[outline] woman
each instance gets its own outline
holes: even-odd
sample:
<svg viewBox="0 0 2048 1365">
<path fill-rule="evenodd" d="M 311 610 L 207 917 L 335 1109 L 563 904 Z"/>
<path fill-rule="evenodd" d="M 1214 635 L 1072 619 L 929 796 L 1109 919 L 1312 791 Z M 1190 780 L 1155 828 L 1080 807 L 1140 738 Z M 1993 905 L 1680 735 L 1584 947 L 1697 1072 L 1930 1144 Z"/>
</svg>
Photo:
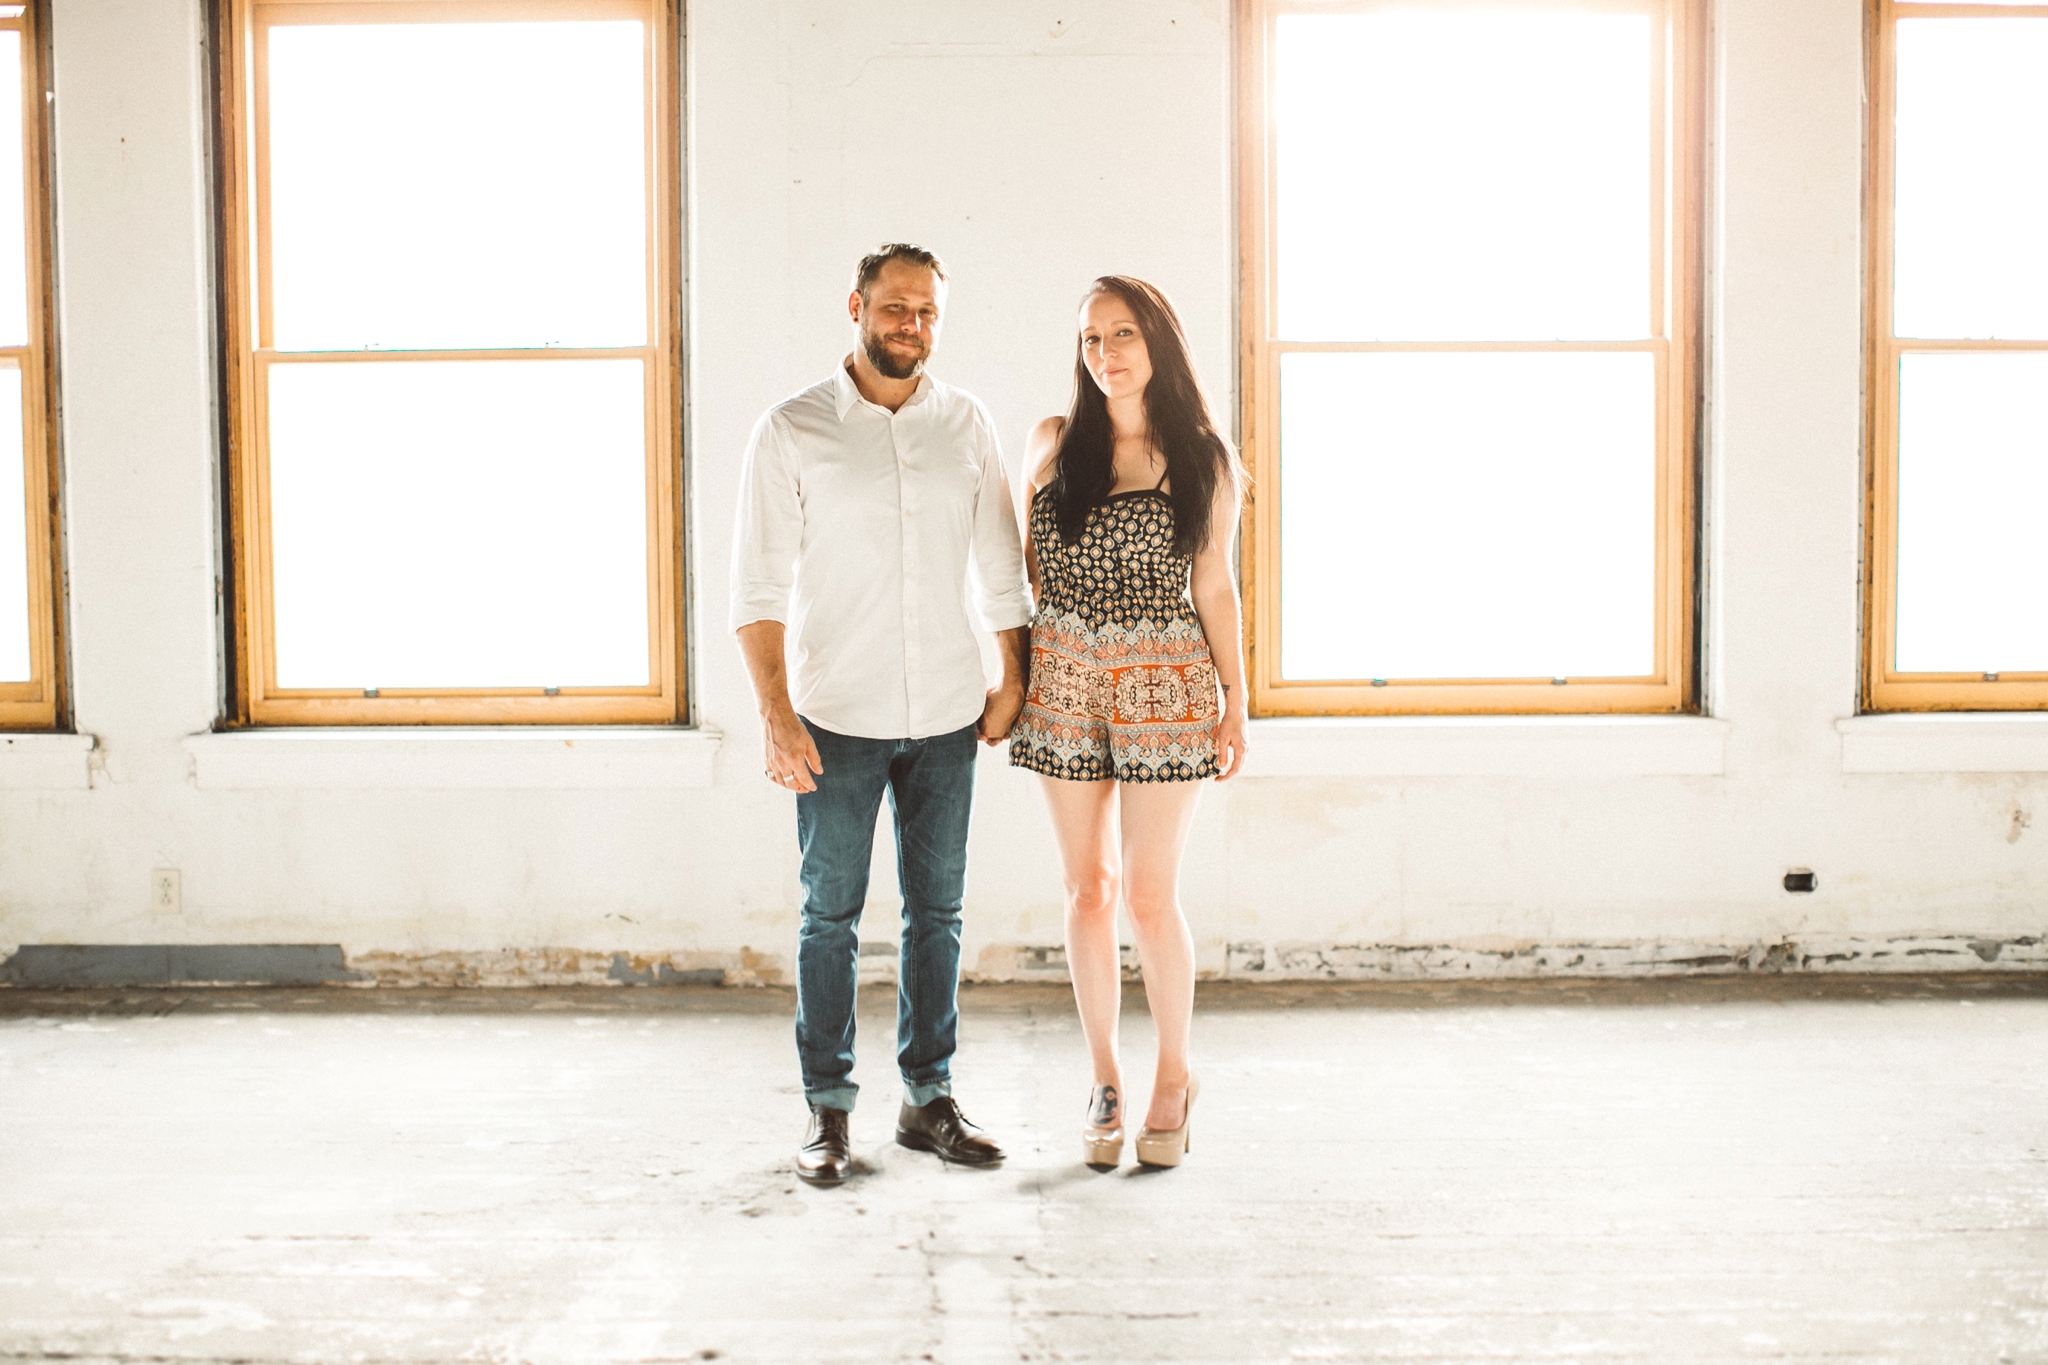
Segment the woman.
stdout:
<svg viewBox="0 0 2048 1365">
<path fill-rule="evenodd" d="M 1243 484 L 1235 452 L 1219 433 L 1191 362 L 1180 319 L 1159 289 L 1131 277 L 1097 279 L 1082 301 L 1073 402 L 1068 415 L 1045 418 L 1031 433 L 1027 561 L 1036 595 L 1028 701 L 1011 737 L 1010 762 L 1041 774 L 1065 875 L 1068 963 L 1095 1076 L 1082 1140 L 1089 1165 L 1115 1166 L 1122 1156 L 1125 1090 L 1117 1052 L 1121 979 L 1117 926 L 1119 901 L 1128 904 L 1160 1050 L 1136 1156 L 1145 1165 L 1176 1166 L 1188 1147 L 1189 1114 L 1199 1089 L 1188 1058 L 1194 983 L 1193 944 L 1177 898 L 1178 872 L 1203 778 L 1229 778 L 1244 762 L 1247 702 L 1232 551 Z"/>
</svg>

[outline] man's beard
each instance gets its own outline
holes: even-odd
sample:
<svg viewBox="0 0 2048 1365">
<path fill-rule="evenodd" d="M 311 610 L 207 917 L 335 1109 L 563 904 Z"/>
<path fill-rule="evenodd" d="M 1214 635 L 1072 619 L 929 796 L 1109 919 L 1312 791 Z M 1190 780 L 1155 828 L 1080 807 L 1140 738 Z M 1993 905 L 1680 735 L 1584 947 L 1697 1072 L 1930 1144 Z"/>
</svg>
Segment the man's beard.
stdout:
<svg viewBox="0 0 2048 1365">
<path fill-rule="evenodd" d="M 929 354 L 929 346 L 923 347 L 914 358 L 905 359 L 889 350 L 886 336 L 878 332 L 864 331 L 862 337 L 863 350 L 870 361 L 881 374 L 892 380 L 907 380 L 919 374 Z"/>
</svg>

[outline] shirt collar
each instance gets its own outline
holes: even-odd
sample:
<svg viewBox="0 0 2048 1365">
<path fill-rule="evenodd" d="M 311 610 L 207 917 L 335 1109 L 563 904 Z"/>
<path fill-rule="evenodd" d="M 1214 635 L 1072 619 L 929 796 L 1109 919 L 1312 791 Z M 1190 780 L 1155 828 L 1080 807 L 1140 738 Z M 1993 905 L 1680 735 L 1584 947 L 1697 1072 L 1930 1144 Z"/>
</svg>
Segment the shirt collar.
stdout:
<svg viewBox="0 0 2048 1365">
<path fill-rule="evenodd" d="M 863 401 L 848 369 L 854 358 L 850 351 L 835 370 L 834 380 L 836 415 L 842 422 L 855 405 Z M 918 383 L 912 395 L 903 406 L 906 410 L 925 402 L 933 390 L 933 381 L 928 372 L 920 374 Z"/>
</svg>

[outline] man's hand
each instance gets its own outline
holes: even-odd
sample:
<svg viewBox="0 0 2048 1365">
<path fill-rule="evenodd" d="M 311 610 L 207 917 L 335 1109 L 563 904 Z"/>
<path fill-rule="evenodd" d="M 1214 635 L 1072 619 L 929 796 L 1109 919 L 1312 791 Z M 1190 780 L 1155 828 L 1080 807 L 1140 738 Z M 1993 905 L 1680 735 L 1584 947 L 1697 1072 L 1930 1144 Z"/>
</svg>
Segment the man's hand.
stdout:
<svg viewBox="0 0 2048 1365">
<path fill-rule="evenodd" d="M 994 746 L 1008 737 L 1025 704 L 1029 675 L 1030 637 L 1028 625 L 996 632 L 995 640 L 1002 667 L 1001 683 L 987 692 L 983 711 L 976 723 L 976 735 L 986 744 Z"/>
<path fill-rule="evenodd" d="M 986 744 L 994 746 L 1008 737 L 1024 706 L 1025 692 L 1023 687 L 1007 684 L 987 691 L 983 712 L 976 723 L 976 735 Z"/>
<path fill-rule="evenodd" d="M 809 732 L 792 708 L 785 707 L 764 716 L 765 772 L 777 785 L 791 791 L 808 792 L 816 790 L 815 775 L 823 772 L 821 757 Z"/>
<path fill-rule="evenodd" d="M 822 761 L 811 735 L 791 705 L 785 676 L 784 625 L 776 620 L 761 620 L 739 627 L 737 637 L 755 692 L 763 724 L 765 753 L 764 775 L 784 789 L 807 793 L 816 789 L 814 775 L 822 773 Z"/>
</svg>

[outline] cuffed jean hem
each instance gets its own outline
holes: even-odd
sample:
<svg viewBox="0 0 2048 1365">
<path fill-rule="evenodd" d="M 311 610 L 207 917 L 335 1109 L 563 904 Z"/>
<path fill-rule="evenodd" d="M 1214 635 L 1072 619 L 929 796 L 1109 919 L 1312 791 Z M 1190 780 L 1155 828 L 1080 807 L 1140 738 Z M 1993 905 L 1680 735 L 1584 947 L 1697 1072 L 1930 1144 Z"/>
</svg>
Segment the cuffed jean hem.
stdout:
<svg viewBox="0 0 2048 1365">
<path fill-rule="evenodd" d="M 834 1108 L 848 1113 L 853 1111 L 858 1088 L 853 1086 L 844 1088 L 827 1090 L 805 1095 L 808 1104 L 812 1110 L 822 1107 Z"/>
<path fill-rule="evenodd" d="M 915 1108 L 921 1108 L 938 1098 L 952 1095 L 949 1077 L 922 1084 L 905 1083 L 904 1103 Z"/>
</svg>

